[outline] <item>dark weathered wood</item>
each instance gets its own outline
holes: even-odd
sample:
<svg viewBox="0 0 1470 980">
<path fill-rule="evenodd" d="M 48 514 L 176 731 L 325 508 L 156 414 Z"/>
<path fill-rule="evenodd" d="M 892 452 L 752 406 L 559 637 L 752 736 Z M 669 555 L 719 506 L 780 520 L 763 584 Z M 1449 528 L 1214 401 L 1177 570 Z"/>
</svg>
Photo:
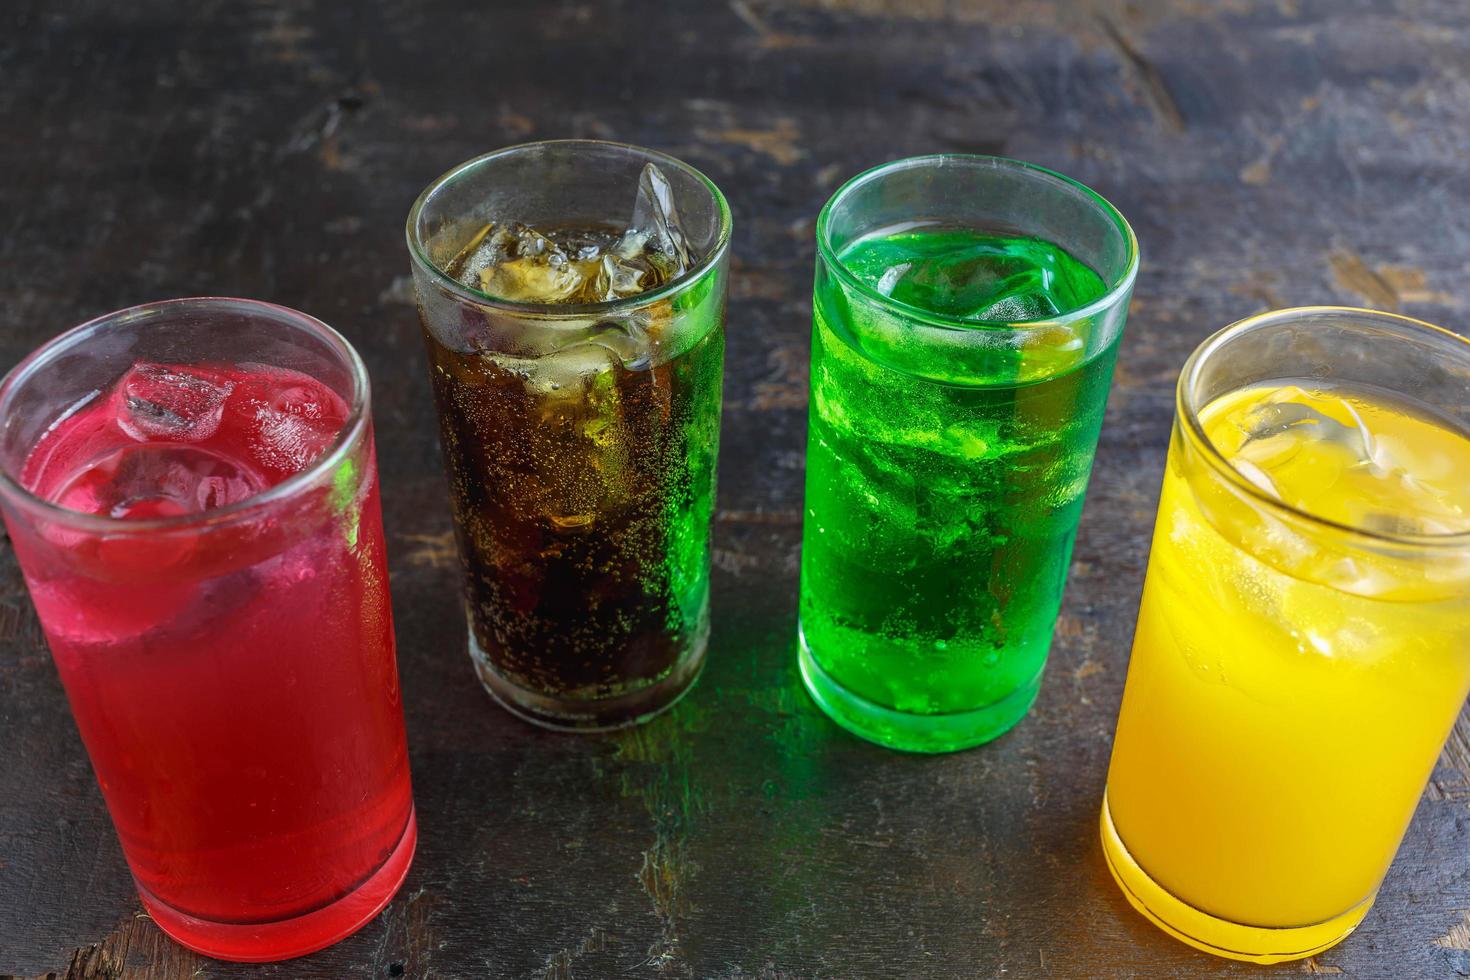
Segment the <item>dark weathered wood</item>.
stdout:
<svg viewBox="0 0 1470 980">
<path fill-rule="evenodd" d="M 1102 868 L 1095 823 L 1171 413 L 1170 384 L 1187 351 L 1214 328 L 1267 306 L 1332 301 L 1391 307 L 1463 329 L 1470 236 L 1470 11 L 1459 1 L 1304 0 L 1207 2 L 876 0 L 486 4 L 432 0 L 54 4 L 9 0 L 0 14 L 0 367 L 67 325 L 141 300 L 209 292 L 269 298 L 323 316 L 362 349 L 373 375 L 403 681 L 422 838 L 409 882 L 385 914 L 347 942 L 302 961 L 253 969 L 205 961 L 166 942 L 140 909 L 11 556 L 0 553 L 0 971 L 23 977 L 682 977 L 1255 976 L 1258 971 L 1198 954 L 1156 932 L 1125 905 Z M 814 216 L 842 178 L 887 158 L 936 149 L 1003 152 L 1058 168 L 1100 189 L 1133 220 L 1145 257 L 1047 684 L 1031 717 L 991 747 L 933 760 L 889 753 L 840 734 L 804 697 L 792 664 Z M 492 706 L 468 663 L 430 402 L 400 230 L 411 199 L 437 173 L 482 150 L 527 138 L 606 136 L 663 148 L 702 166 L 728 191 L 736 216 L 713 648 L 702 684 L 673 714 L 628 734 L 581 738 L 533 731 Z M 1315 960 L 1278 969 L 1363 977 L 1470 976 L 1470 718 L 1440 765 L 1375 909 L 1358 935 Z"/>
</svg>

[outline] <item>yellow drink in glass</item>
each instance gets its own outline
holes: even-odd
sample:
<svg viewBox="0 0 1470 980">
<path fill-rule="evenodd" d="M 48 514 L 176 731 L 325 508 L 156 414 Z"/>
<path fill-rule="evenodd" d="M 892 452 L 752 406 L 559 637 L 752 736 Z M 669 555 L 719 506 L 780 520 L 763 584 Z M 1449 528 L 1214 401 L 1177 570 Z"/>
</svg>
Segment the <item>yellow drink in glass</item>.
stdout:
<svg viewBox="0 0 1470 980">
<path fill-rule="evenodd" d="M 1215 338 L 1186 367 L 1103 809 L 1103 842 L 1110 869 L 1133 905 L 1178 938 L 1217 954 L 1267 963 L 1306 956 L 1341 941 L 1366 914 L 1470 687 L 1470 429 L 1429 398 L 1384 387 L 1367 357 L 1345 356 L 1346 336 L 1310 345 L 1311 335 L 1380 316 L 1430 350 L 1444 345 L 1470 367 L 1465 341 L 1417 322 L 1360 311 L 1283 311 L 1235 326 L 1236 343 L 1263 345 L 1245 369 L 1209 375 L 1205 359 L 1229 355 L 1231 330 Z M 1272 319 L 1310 314 L 1322 320 L 1315 332 L 1290 319 L 1319 376 L 1301 379 L 1256 377 L 1293 362 L 1271 338 Z M 1322 367 L 1335 346 L 1353 369 L 1340 379 Z M 1369 331 L 1367 351 L 1403 339 Z M 1435 379 L 1410 374 L 1403 387 L 1426 387 Z M 1446 404 L 1462 399 L 1450 377 Z"/>
</svg>

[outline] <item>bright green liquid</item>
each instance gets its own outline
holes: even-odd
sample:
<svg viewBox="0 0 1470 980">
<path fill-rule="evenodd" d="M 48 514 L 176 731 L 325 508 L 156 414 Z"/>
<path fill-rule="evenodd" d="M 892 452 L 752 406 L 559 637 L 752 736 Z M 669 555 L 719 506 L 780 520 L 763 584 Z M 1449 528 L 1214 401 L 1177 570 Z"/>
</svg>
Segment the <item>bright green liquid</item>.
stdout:
<svg viewBox="0 0 1470 980">
<path fill-rule="evenodd" d="M 980 345 L 974 358 L 939 345 L 931 352 L 903 321 L 882 321 L 872 307 L 852 300 L 829 276 L 819 273 L 815 304 L 801 607 L 807 685 L 836 720 L 867 738 L 902 748 L 940 752 L 989 740 L 1019 721 L 1034 698 L 1049 646 L 1112 372 L 1117 340 L 1088 357 L 1084 338 L 1063 326 L 1037 326 L 1021 345 Z M 979 320 L 1044 318 L 1097 300 L 1108 289 L 1099 276 L 1056 245 L 1034 239 L 996 237 L 969 230 L 922 228 L 853 243 L 840 258 L 847 269 L 894 300 L 936 312 Z M 888 362 L 896 351 L 906 371 L 877 362 L 854 345 Z M 975 331 L 998 331 L 977 321 Z"/>
</svg>

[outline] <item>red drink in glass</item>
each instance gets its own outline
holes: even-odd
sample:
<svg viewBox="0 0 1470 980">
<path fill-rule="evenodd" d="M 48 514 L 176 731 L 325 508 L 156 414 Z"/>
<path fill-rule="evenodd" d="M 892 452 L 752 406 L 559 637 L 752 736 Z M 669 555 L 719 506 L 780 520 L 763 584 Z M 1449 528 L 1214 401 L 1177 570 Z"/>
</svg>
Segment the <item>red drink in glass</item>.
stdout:
<svg viewBox="0 0 1470 980">
<path fill-rule="evenodd" d="M 415 835 L 365 373 L 347 343 L 316 320 L 281 308 L 235 300 L 188 300 L 125 311 L 71 332 L 30 357 L 0 388 L 0 412 L 10 423 L 0 440 L 0 501 L 37 610 L 143 901 L 159 925 L 185 945 L 230 960 L 274 960 L 318 950 L 357 929 L 387 903 L 407 872 Z"/>
</svg>

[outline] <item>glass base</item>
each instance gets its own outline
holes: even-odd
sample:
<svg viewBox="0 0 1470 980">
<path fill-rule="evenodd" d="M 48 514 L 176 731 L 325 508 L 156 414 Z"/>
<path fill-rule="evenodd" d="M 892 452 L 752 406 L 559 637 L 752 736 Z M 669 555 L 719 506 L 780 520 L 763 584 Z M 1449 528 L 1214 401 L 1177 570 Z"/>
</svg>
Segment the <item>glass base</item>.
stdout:
<svg viewBox="0 0 1470 980">
<path fill-rule="evenodd" d="M 591 732 L 608 731 L 641 724 L 671 708 L 693 687 L 703 669 L 707 648 L 707 631 L 699 636 L 692 651 L 666 676 L 648 687 L 624 695 L 594 700 L 572 700 L 550 696 L 521 687 L 496 672 L 471 630 L 469 637 L 470 655 L 483 686 L 500 705 L 515 716 L 542 727 L 559 731 Z"/>
<path fill-rule="evenodd" d="M 263 923 L 224 923 L 196 918 L 173 908 L 140 885 L 137 890 L 146 911 L 167 935 L 187 948 L 216 959 L 249 963 L 272 962 L 303 956 L 325 948 L 354 933 L 374 918 L 390 901 L 404 881 L 414 855 L 417 839 L 415 814 L 412 809 L 401 839 L 382 866 L 354 890 L 331 904 L 292 919 Z"/>
<path fill-rule="evenodd" d="M 1127 850 L 1113 823 L 1105 794 L 1100 821 L 1103 850 L 1110 872 L 1130 904 L 1163 931 L 1193 947 L 1218 956 L 1262 964 L 1270 964 L 1306 958 L 1319 953 L 1341 942 L 1358 926 L 1373 903 L 1373 895 L 1342 914 L 1325 921 L 1301 927 L 1267 927 L 1247 925 L 1223 919 L 1193 907 L 1164 888 L 1147 874 Z"/>
<path fill-rule="evenodd" d="M 1028 711 L 1040 691 L 1041 673 L 997 702 L 968 711 L 933 715 L 924 715 L 898 711 L 867 699 L 841 685 L 817 663 L 809 648 L 804 634 L 799 628 L 799 666 L 804 683 L 812 698 L 833 721 L 853 734 L 888 748 L 921 753 L 941 753 L 965 749 L 989 742 L 1015 726 Z"/>
</svg>

